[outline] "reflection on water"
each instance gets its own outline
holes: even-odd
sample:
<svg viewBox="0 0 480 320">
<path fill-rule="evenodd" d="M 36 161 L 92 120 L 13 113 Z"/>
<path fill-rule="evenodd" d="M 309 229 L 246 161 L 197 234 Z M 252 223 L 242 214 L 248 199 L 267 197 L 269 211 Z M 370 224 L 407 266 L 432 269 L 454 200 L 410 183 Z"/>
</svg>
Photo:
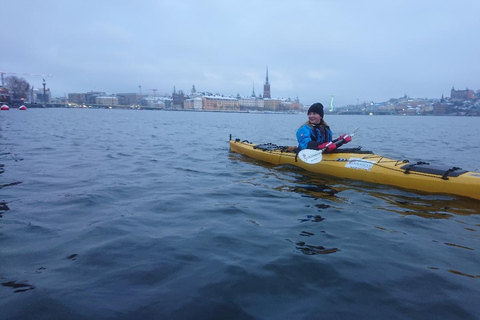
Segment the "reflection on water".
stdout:
<svg viewBox="0 0 480 320">
<path fill-rule="evenodd" d="M 448 271 L 454 274 L 464 276 L 470 278 L 480 278 L 480 274 L 474 275 L 469 274 L 452 269 L 449 269 Z"/>
<path fill-rule="evenodd" d="M 341 251 L 337 248 L 326 248 L 322 246 L 310 245 L 302 241 L 299 241 L 295 243 L 297 249 L 302 253 L 306 255 L 327 254 L 335 253 L 336 252 Z"/>
<path fill-rule="evenodd" d="M 16 281 L 9 281 L 1 283 L 3 287 L 8 287 L 13 288 L 15 293 L 23 292 L 36 289 L 35 288 L 35 286 L 27 283 L 20 283 Z"/>
<path fill-rule="evenodd" d="M 0 200 L 0 218 L 2 218 L 4 213 L 9 210 L 9 208 L 6 201 L 2 200 Z M 5 172 L 4 168 L 4 164 L 0 164 L 0 174 L 2 174 Z M 11 184 L 2 184 L 4 185 L 0 185 L 0 189 L 4 188 L 5 187 L 13 185 Z M 3 156 L 9 153 L 2 153 L 4 154 L 0 154 L 0 156 Z"/>
<path fill-rule="evenodd" d="M 331 187 L 324 185 L 303 185 L 301 186 L 297 186 L 293 187 L 288 191 L 305 194 L 303 195 L 308 196 L 309 196 L 313 198 L 321 198 L 327 196 L 332 196 L 338 193 L 339 191 L 331 188 Z"/>
<path fill-rule="evenodd" d="M 0 218 L 2 217 L 5 212 L 9 210 L 9 208 L 6 202 L 4 201 L 0 201 Z"/>
<path fill-rule="evenodd" d="M 471 215 L 480 214 L 480 207 L 477 200 L 449 195 L 429 194 L 401 189 L 386 185 L 380 185 L 364 182 L 325 176 L 309 172 L 296 167 L 288 166 L 275 166 L 244 157 L 236 158 L 268 169 L 267 174 L 286 184 L 273 187 L 274 190 L 292 192 L 316 199 L 325 199 L 337 203 L 344 203 L 349 200 L 341 193 L 347 191 L 353 191 L 373 197 L 380 201 L 375 203 L 375 208 L 403 215 L 414 215 L 425 218 L 442 219 L 452 218 L 456 215 Z M 328 209 L 330 205 L 322 203 L 314 205 L 319 209 Z M 258 177 L 252 177 L 250 183 L 254 184 Z"/>
<path fill-rule="evenodd" d="M 298 221 L 303 222 L 320 222 L 326 219 L 319 215 L 308 215 L 304 218 L 297 219 Z M 327 206 L 326 206 L 324 207 L 329 207 Z"/>
<path fill-rule="evenodd" d="M 380 209 L 404 215 L 414 215 L 425 218 L 440 219 L 446 219 L 454 217 L 456 215 L 467 215 L 480 214 L 480 210 L 476 204 L 475 205 L 476 200 L 457 198 L 451 198 L 448 196 L 415 195 L 404 195 L 392 194 L 381 192 L 374 192 L 370 194 L 385 201 L 385 205 L 379 207 Z"/>
</svg>

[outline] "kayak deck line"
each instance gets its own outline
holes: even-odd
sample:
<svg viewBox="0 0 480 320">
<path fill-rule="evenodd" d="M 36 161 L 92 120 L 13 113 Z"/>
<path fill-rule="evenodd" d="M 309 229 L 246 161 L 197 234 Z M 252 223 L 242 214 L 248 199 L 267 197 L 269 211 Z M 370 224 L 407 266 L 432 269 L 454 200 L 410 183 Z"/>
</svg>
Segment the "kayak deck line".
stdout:
<svg viewBox="0 0 480 320">
<path fill-rule="evenodd" d="M 337 149 L 330 153 L 323 153 L 323 157 L 319 163 L 306 163 L 297 157 L 296 147 L 288 146 L 278 146 L 272 143 L 264 144 L 254 144 L 246 140 L 230 139 L 230 150 L 248 157 L 276 165 L 292 165 L 311 172 L 337 177 L 394 186 L 406 189 L 432 193 L 448 194 L 467 197 L 480 200 L 480 173 L 464 170 L 458 167 L 431 165 L 426 162 L 412 163 L 408 160 L 401 160 L 393 159 L 367 151 L 361 150 L 361 147 L 353 148 Z"/>
<path fill-rule="evenodd" d="M 416 163 L 412 163 L 408 160 L 397 160 L 389 159 L 382 162 L 385 157 L 379 155 L 375 155 L 371 157 L 363 157 L 363 159 L 372 159 L 370 158 L 381 157 L 375 164 L 381 166 L 382 163 L 386 163 L 395 162 L 395 167 L 399 165 L 404 165 L 400 169 L 404 170 L 404 174 L 410 174 L 414 173 L 420 175 L 423 173 L 438 175 L 438 178 L 446 180 L 451 176 L 456 177 L 464 173 L 469 172 L 458 167 L 453 167 L 446 169 L 436 166 L 431 166 L 430 163 L 420 161 Z M 384 166 L 385 169 L 392 169 L 387 166 Z"/>
</svg>

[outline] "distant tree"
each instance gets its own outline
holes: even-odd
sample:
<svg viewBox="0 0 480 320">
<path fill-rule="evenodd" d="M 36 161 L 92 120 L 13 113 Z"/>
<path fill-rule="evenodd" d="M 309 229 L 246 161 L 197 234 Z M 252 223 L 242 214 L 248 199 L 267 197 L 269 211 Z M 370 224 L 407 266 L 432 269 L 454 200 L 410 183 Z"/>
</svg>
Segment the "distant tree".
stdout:
<svg viewBox="0 0 480 320">
<path fill-rule="evenodd" d="M 5 78 L 5 87 L 9 90 L 11 95 L 14 100 L 21 99 L 26 99 L 29 93 L 30 87 L 30 85 L 25 79 L 14 76 L 9 76 Z"/>
</svg>

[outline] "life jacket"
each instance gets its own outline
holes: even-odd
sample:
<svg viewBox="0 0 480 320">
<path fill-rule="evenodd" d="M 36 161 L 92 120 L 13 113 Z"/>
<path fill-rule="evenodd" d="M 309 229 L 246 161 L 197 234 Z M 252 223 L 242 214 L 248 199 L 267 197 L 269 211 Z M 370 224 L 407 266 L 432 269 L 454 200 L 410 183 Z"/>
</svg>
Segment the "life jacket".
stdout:
<svg viewBox="0 0 480 320">
<path fill-rule="evenodd" d="M 323 121 L 318 125 L 313 125 L 307 121 L 297 130 L 296 134 L 300 149 L 314 149 L 313 144 L 317 143 L 321 143 L 328 142 L 332 141 L 332 133 L 328 125 Z"/>
<path fill-rule="evenodd" d="M 309 126 L 311 129 L 311 133 L 310 137 L 312 141 L 324 142 L 331 141 L 332 138 L 330 134 L 330 129 L 327 123 L 322 119 L 320 123 L 321 124 L 315 125 L 311 124 L 309 121 L 305 122 L 305 125 Z M 319 134 L 320 136 L 321 134 L 321 140 L 320 138 Z"/>
</svg>

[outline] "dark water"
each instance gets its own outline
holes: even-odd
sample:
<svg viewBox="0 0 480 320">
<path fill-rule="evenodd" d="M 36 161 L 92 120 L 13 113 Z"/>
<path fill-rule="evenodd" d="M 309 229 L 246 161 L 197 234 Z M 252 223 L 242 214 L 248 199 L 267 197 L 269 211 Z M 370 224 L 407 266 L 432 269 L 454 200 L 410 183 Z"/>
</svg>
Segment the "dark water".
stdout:
<svg viewBox="0 0 480 320">
<path fill-rule="evenodd" d="M 295 143 L 294 132 L 305 119 L 306 115 L 283 115 L 60 109 L 30 109 L 26 111 L 12 110 L 0 113 L 0 319 L 478 319 L 480 312 L 480 202 L 460 197 L 424 194 L 383 186 L 330 178 L 287 167 L 274 167 L 229 152 L 228 137 L 286 145 Z M 479 118 L 331 116 L 326 119 L 337 134 L 360 128 L 360 135 L 351 143 L 390 157 L 459 166 L 472 171 L 480 167 Z"/>
</svg>

